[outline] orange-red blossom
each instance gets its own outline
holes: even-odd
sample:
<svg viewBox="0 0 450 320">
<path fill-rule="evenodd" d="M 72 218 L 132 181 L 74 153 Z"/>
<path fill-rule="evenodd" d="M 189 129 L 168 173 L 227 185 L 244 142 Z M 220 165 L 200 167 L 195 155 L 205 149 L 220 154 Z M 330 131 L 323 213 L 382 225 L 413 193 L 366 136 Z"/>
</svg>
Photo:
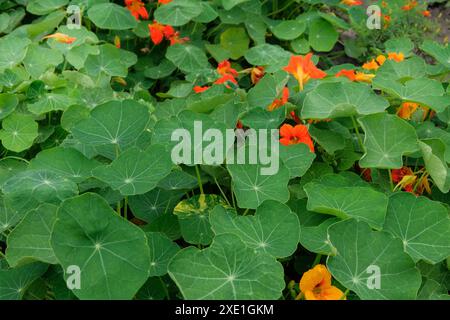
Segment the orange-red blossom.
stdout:
<svg viewBox="0 0 450 320">
<path fill-rule="evenodd" d="M 280 143 L 285 146 L 290 146 L 288 145 L 303 143 L 307 145 L 314 154 L 314 145 L 310 135 L 309 136 L 308 128 L 304 125 L 298 124 L 294 127 L 289 124 L 284 124 L 280 129 Z"/>
<path fill-rule="evenodd" d="M 76 41 L 77 38 L 68 36 L 68 35 L 60 33 L 54 33 L 54 34 L 43 37 L 43 39 L 53 39 L 60 43 L 71 44 Z"/>
<path fill-rule="evenodd" d="M 190 39 L 188 37 L 180 38 L 180 34 L 177 30 L 176 32 L 173 27 L 169 25 L 165 25 L 161 24 L 154 20 L 153 24 L 148 25 L 150 33 L 150 37 L 153 43 L 156 45 L 160 44 L 164 39 L 170 41 L 170 46 L 178 43 L 184 43 Z"/>
<path fill-rule="evenodd" d="M 303 56 L 294 56 L 296 55 L 291 56 L 288 66 L 283 69 L 294 76 L 297 80 L 299 84 L 299 87 L 301 91 L 304 89 L 304 85 L 311 79 L 319 79 L 324 78 L 327 74 L 323 71 L 317 68 L 314 64 L 311 59 L 312 57 L 312 53 L 308 53 L 307 55 Z"/>
<path fill-rule="evenodd" d="M 331 285 L 332 278 L 331 274 L 325 266 L 321 264 L 319 264 L 314 267 L 308 271 L 304 273 L 300 281 L 299 285 L 301 293 L 306 300 L 345 300 L 346 298 L 345 294 L 338 288 Z"/>
<path fill-rule="evenodd" d="M 135 18 L 136 20 L 140 20 L 140 18 L 142 18 L 146 20 L 149 19 L 149 15 L 147 9 L 146 11 L 145 4 L 140 0 L 125 0 L 125 4 L 127 8 Z"/>
</svg>

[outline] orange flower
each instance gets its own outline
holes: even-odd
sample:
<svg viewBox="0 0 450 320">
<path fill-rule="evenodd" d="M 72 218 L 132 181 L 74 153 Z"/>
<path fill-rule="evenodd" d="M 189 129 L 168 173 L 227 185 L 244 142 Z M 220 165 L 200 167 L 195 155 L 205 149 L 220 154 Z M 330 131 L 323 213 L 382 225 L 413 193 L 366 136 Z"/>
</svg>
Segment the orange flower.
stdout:
<svg viewBox="0 0 450 320">
<path fill-rule="evenodd" d="M 205 91 L 209 89 L 211 87 L 207 86 L 195 86 L 193 89 L 195 93 L 200 93 Z"/>
<path fill-rule="evenodd" d="M 289 89 L 286 87 L 284 87 L 282 91 L 282 94 L 281 98 L 276 98 L 268 108 L 268 111 L 272 111 L 284 105 L 288 102 L 289 96 Z"/>
<path fill-rule="evenodd" d="M 416 194 L 419 195 L 423 194 L 425 190 L 428 194 L 430 194 L 432 193 L 430 185 L 429 186 L 428 174 L 425 174 L 419 181 L 417 184 L 416 190 Z"/>
<path fill-rule="evenodd" d="M 43 39 L 53 39 L 60 43 L 71 44 L 76 41 L 77 38 L 73 37 L 69 37 L 68 35 L 60 33 L 54 33 L 54 34 L 43 37 Z"/>
<path fill-rule="evenodd" d="M 380 55 L 378 56 L 377 56 L 376 60 L 377 62 L 380 66 L 383 65 L 386 60 L 386 57 L 384 55 Z"/>
<path fill-rule="evenodd" d="M 389 15 L 383 15 L 383 18 L 386 23 L 389 23 L 391 20 L 391 16 Z"/>
<path fill-rule="evenodd" d="M 422 15 L 425 17 L 430 17 L 431 16 L 431 12 L 428 10 L 424 10 L 423 12 L 422 10 Z"/>
<path fill-rule="evenodd" d="M 308 129 L 305 125 L 298 124 L 294 127 L 288 124 L 284 124 L 280 129 L 280 143 L 285 146 L 290 146 L 288 145 L 303 143 L 307 145 L 314 154 L 314 145 L 312 140 L 309 134 Z"/>
<path fill-rule="evenodd" d="M 220 75 L 224 75 L 229 74 L 235 77 L 239 76 L 238 75 L 238 73 L 233 67 L 232 69 L 230 62 L 227 60 L 223 60 L 225 61 L 220 62 L 216 70 Z"/>
<path fill-rule="evenodd" d="M 301 91 L 304 89 L 304 85 L 312 78 L 315 79 L 319 79 L 324 78 L 327 74 L 323 71 L 317 68 L 311 60 L 312 54 L 313 53 L 309 53 L 305 56 L 291 56 L 288 66 L 285 67 L 284 70 L 293 75 L 297 80 Z"/>
<path fill-rule="evenodd" d="M 161 4 L 167 4 L 173 1 L 171 0 L 158 0 L 158 3 Z"/>
<path fill-rule="evenodd" d="M 145 4 L 140 0 L 125 0 L 125 5 L 126 3 L 127 8 L 135 18 L 136 20 L 140 20 L 140 16 L 141 17 L 146 20 L 149 19 L 149 15 L 145 7 Z"/>
<path fill-rule="evenodd" d="M 341 3 L 341 4 L 345 4 L 349 6 L 355 6 L 362 5 L 363 3 L 362 1 L 358 0 L 342 0 Z"/>
<path fill-rule="evenodd" d="M 362 68 L 368 70 L 377 70 L 379 67 L 378 63 L 374 60 L 376 59 L 372 59 L 371 61 L 367 62 L 362 65 Z"/>
<path fill-rule="evenodd" d="M 397 115 L 402 118 L 405 119 L 410 120 L 413 113 L 418 109 L 419 105 L 416 103 L 409 102 L 405 102 L 398 108 L 397 113 Z"/>
<path fill-rule="evenodd" d="M 263 67 L 258 66 L 251 69 L 251 80 L 253 84 L 255 84 L 259 82 L 259 81 L 264 75 L 265 74 L 264 67 Z"/>
<path fill-rule="evenodd" d="M 346 77 L 351 81 L 355 81 L 356 77 L 355 72 L 354 70 L 349 70 L 343 69 L 336 73 L 335 77 L 342 77 L 342 76 Z"/>
<path fill-rule="evenodd" d="M 341 290 L 336 287 L 331 285 L 331 281 L 332 277 L 330 273 L 324 265 L 318 263 L 315 267 L 304 273 L 300 281 L 299 287 L 301 292 L 304 296 L 306 300 L 337 300 L 346 299 L 345 295 Z"/>
<path fill-rule="evenodd" d="M 417 6 L 418 4 L 419 3 L 415 0 L 410 0 L 412 1 L 409 1 L 407 5 L 403 6 L 401 9 L 405 11 L 407 11 L 411 10 Z"/>
<path fill-rule="evenodd" d="M 398 53 L 394 52 L 390 52 L 389 54 L 388 52 L 388 58 L 389 60 L 393 60 L 397 62 L 400 62 L 404 60 L 404 54 L 401 52 Z"/>
</svg>

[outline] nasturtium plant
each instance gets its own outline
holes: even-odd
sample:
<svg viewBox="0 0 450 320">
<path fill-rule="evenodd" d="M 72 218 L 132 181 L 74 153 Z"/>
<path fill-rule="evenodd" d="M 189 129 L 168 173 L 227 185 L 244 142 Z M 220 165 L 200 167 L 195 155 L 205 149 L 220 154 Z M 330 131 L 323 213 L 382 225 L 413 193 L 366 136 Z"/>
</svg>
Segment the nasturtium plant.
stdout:
<svg viewBox="0 0 450 320">
<path fill-rule="evenodd" d="M 432 300 L 449 299 L 450 285 L 450 48 L 444 31 L 448 9 L 444 1 L 406 0 L 307 0 L 7 0 L 0 3 L 0 300 L 291 300 Z"/>
</svg>

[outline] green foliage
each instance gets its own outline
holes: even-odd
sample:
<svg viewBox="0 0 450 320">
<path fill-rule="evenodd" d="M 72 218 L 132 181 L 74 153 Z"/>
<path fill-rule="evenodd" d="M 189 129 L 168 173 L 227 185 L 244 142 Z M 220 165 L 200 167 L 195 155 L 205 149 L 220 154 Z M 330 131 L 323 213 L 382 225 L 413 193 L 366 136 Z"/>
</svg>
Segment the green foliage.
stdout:
<svg viewBox="0 0 450 320">
<path fill-rule="evenodd" d="M 332 284 L 347 294 L 346 299 L 449 299 L 450 224 L 449 211 L 450 169 L 450 48 L 435 36 L 441 17 L 424 18 L 425 0 L 410 10 L 402 10 L 406 0 L 374 1 L 381 6 L 381 29 L 368 29 L 366 5 L 350 6 L 339 0 L 319 1 L 203 0 L 137 1 L 129 8 L 120 0 L 12 0 L 0 2 L 0 300 L 41 299 L 208 299 L 293 300 L 298 294 L 298 282 L 304 272 L 320 262 L 331 272 Z M 80 28 L 66 23 L 68 5 L 81 6 Z M 192 138 L 186 151 L 178 133 Z M 68 285 L 78 276 L 72 267 L 78 267 L 80 287 Z M 379 270 L 380 287 L 374 286 L 373 272 Z M 245 150 L 240 162 L 228 156 Z M 233 133 L 243 134 L 248 136 L 242 145 Z M 173 160 L 176 147 L 185 160 Z M 444 6 L 435 1 L 431 15 Z M 270 137 L 267 145 L 260 146 L 262 137 Z M 207 156 L 216 157 L 213 162 L 204 161 Z M 259 146 L 255 154 L 247 150 Z M 129 12 L 143 4 L 138 12 Z"/>
</svg>

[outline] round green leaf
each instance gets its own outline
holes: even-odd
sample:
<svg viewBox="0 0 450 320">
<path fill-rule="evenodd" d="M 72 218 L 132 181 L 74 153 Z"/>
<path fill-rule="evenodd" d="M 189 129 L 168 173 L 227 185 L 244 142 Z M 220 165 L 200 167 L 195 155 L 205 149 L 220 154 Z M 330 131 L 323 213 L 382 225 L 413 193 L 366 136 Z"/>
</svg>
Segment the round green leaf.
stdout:
<svg viewBox="0 0 450 320">
<path fill-rule="evenodd" d="M 92 111 L 90 117 L 77 123 L 72 130 L 74 137 L 84 144 L 92 146 L 110 145 L 113 149 L 117 147 L 121 150 L 134 143 L 145 129 L 149 119 L 149 113 L 147 108 L 141 104 L 131 100 L 125 100 L 123 101 L 114 101 L 108 102 L 97 107 Z"/>
<path fill-rule="evenodd" d="M 288 65 L 291 54 L 279 46 L 275 45 L 267 44 L 263 44 L 250 48 L 245 54 L 245 59 L 251 64 L 257 66 L 271 66 L 268 69 L 269 72 L 274 71 Z"/>
<path fill-rule="evenodd" d="M 22 62 L 26 55 L 28 46 L 32 42 L 26 38 L 22 38 L 11 36 L 7 36 L 9 37 L 4 37 L 0 39 L 0 71 L 3 71 L 4 69 L 11 68 Z"/>
<path fill-rule="evenodd" d="M 374 231 L 364 222 L 358 222 L 352 218 L 330 226 L 328 230 L 330 241 L 336 251 L 336 256 L 328 256 L 327 266 L 334 277 L 345 287 L 355 292 L 362 300 L 399 299 L 415 299 L 421 284 L 421 277 L 412 260 L 403 250 L 401 241 L 394 238 L 386 232 Z M 374 276 L 379 276 L 379 288 L 374 280 Z M 379 274 L 373 272 L 379 270 Z"/>
<path fill-rule="evenodd" d="M 37 263 L 29 264 L 18 268 L 14 268 L 2 270 L 0 270 L 0 300 L 21 300 L 23 296 L 26 292 L 28 287 L 37 279 L 43 275 L 48 269 L 48 265 L 39 262 Z"/>
<path fill-rule="evenodd" d="M 248 49 L 250 41 L 244 28 L 238 27 L 232 27 L 225 30 L 220 36 L 220 43 L 221 47 L 229 51 L 230 53 L 230 57 L 235 60 L 238 59 L 244 55 Z"/>
<path fill-rule="evenodd" d="M 284 20 L 274 27 L 272 31 L 277 38 L 281 40 L 292 40 L 298 38 L 306 29 L 306 24 L 300 21 L 296 20 Z"/>
<path fill-rule="evenodd" d="M 51 245 L 58 260 L 65 270 L 72 265 L 78 266 L 81 271 L 81 287 L 72 291 L 81 299 L 131 299 L 145 282 L 148 278 L 150 265 L 149 250 L 144 232 L 137 227 L 118 216 L 110 207 L 105 200 L 96 194 L 87 193 L 80 196 L 64 201 L 58 211 L 58 218 L 54 226 L 51 238 Z"/>
<path fill-rule="evenodd" d="M 28 170 L 19 173 L 6 181 L 2 187 L 4 195 L 18 200 L 15 201 L 22 201 L 25 199 L 33 199 L 42 203 L 53 203 L 57 204 L 63 200 L 74 196 L 78 194 L 78 188 L 75 183 L 52 172 L 44 170 Z"/>
<path fill-rule="evenodd" d="M 360 114 L 365 115 L 382 112 L 389 106 L 388 101 L 382 97 L 375 94 L 371 88 L 364 84 L 358 83 L 338 83 L 323 83 L 319 85 L 307 94 L 301 114 L 302 118 L 311 119 L 323 119 L 330 118 L 347 117 Z"/>
<path fill-rule="evenodd" d="M 150 232 L 146 234 L 148 241 L 148 245 L 150 249 L 150 276 L 161 276 L 166 274 L 168 265 L 173 256 L 181 249 L 177 244 L 173 242 L 162 233 Z"/>
<path fill-rule="evenodd" d="M 237 235 L 248 247 L 253 249 L 257 252 L 262 251 L 279 258 L 287 257 L 293 254 L 297 248 L 300 234 L 300 227 L 297 216 L 285 205 L 275 201 L 269 200 L 264 202 L 258 207 L 254 216 L 239 216 L 231 211 L 219 206 L 215 207 L 211 215 L 210 220 L 213 230 L 216 235 L 231 233 Z"/>
<path fill-rule="evenodd" d="M 1 93 L 0 96 L 0 120 L 5 118 L 11 114 L 15 109 L 19 103 L 19 99 L 18 99 L 17 95 L 8 93 Z"/>
<path fill-rule="evenodd" d="M 326 52 L 332 50 L 338 39 L 339 35 L 331 23 L 323 19 L 316 19 L 310 24 L 309 29 L 309 42 L 312 48 L 316 51 L 322 52 Z"/>
<path fill-rule="evenodd" d="M 143 151 L 136 147 L 132 147 L 124 152 L 115 160 L 110 165 L 98 167 L 93 170 L 93 176 L 98 179 L 105 182 L 115 190 L 119 191 L 124 195 L 132 195 L 143 194 L 155 188 L 160 180 L 170 173 L 172 166 L 172 162 L 169 154 L 162 145 L 153 145 Z"/>
<path fill-rule="evenodd" d="M 66 177 L 78 183 L 83 181 L 92 176 L 90 172 L 101 164 L 95 160 L 88 159 L 81 153 L 74 149 L 58 147 L 52 149 L 48 149 L 41 152 L 30 162 L 29 169 L 44 170 L 52 171 L 63 177 Z"/>
<path fill-rule="evenodd" d="M 33 145 L 33 141 L 37 138 L 38 134 L 38 124 L 34 120 L 32 116 L 18 113 L 14 113 L 9 116 L 3 120 L 2 125 L 3 128 L 0 132 L 0 138 L 2 141 L 3 146 L 9 150 L 16 152 L 20 152 L 28 149 Z"/>
<path fill-rule="evenodd" d="M 227 165 L 228 170 L 232 178 L 233 189 L 236 196 L 239 207 L 244 208 L 256 209 L 264 200 L 275 200 L 285 204 L 289 198 L 289 191 L 287 187 L 290 178 L 289 171 L 282 163 L 280 163 L 278 173 L 271 175 L 261 175 L 261 170 L 265 167 L 259 164 L 232 164 Z"/>
<path fill-rule="evenodd" d="M 388 199 L 383 193 L 376 191 L 371 187 L 355 186 L 351 186 L 348 181 L 338 183 L 333 179 L 336 175 L 327 175 L 319 179 L 308 183 L 303 187 L 308 197 L 307 209 L 313 211 L 321 213 L 334 215 L 343 219 L 351 217 L 361 221 L 365 221 L 374 228 L 381 229 L 384 222 L 388 203 Z"/>
<path fill-rule="evenodd" d="M 91 21 L 98 27 L 103 29 L 118 30 L 123 30 L 135 28 L 137 25 L 137 21 L 125 7 L 112 3 L 105 3 L 103 4 L 98 4 L 91 7 L 88 11 L 88 16 Z"/>
<path fill-rule="evenodd" d="M 364 145 L 365 147 L 365 153 L 358 163 L 363 168 L 373 167 L 378 168 L 390 168 L 392 169 L 401 168 L 403 164 L 402 155 L 409 154 L 418 151 L 417 135 L 413 127 L 407 122 L 395 115 L 383 113 L 365 116 L 358 119 L 365 133 Z"/>
<path fill-rule="evenodd" d="M 229 234 L 215 236 L 214 242 L 209 248 L 202 250 L 192 247 L 184 249 L 177 253 L 168 266 L 169 274 L 177 285 L 185 299 L 202 300 L 206 299 L 219 300 L 243 300 L 247 299 L 256 300 L 264 299 L 268 300 L 280 298 L 281 293 L 285 286 L 282 265 L 269 255 L 264 253 L 257 253 L 252 249 L 248 248 L 237 236 Z"/>
<path fill-rule="evenodd" d="M 391 233 L 397 238 L 402 239 L 404 251 L 411 256 L 416 261 L 420 259 L 435 264 L 443 260 L 450 255 L 450 220 L 447 208 L 440 203 L 424 197 L 417 197 L 410 193 L 401 192 L 394 194 L 390 197 L 384 230 Z"/>
<path fill-rule="evenodd" d="M 53 225 L 56 220 L 56 214 L 58 207 L 50 204 L 44 204 L 34 210 L 30 211 L 8 236 L 7 245 L 6 257 L 10 266 L 13 267 L 33 261 L 37 260 L 51 264 L 56 264 L 57 260 L 50 245 L 50 238 Z"/>
<path fill-rule="evenodd" d="M 134 216 L 146 222 L 151 223 L 158 217 L 164 214 L 171 214 L 181 198 L 185 193 L 177 190 L 171 191 L 164 190 L 160 188 L 156 188 L 146 193 L 141 195 L 133 196 L 129 197 L 129 204 Z"/>
<path fill-rule="evenodd" d="M 206 69 L 210 67 L 207 56 L 204 51 L 197 47 L 193 45 L 187 44 L 176 44 L 167 48 L 166 58 L 172 62 L 176 66 L 181 70 L 185 72 L 195 72 L 202 69 Z"/>
<path fill-rule="evenodd" d="M 154 14 L 155 20 L 157 20 L 159 23 L 166 24 L 173 26 L 181 26 L 186 24 L 194 18 L 200 15 L 202 11 L 202 6 L 198 0 L 174 0 L 166 4 L 158 7 Z"/>
</svg>

